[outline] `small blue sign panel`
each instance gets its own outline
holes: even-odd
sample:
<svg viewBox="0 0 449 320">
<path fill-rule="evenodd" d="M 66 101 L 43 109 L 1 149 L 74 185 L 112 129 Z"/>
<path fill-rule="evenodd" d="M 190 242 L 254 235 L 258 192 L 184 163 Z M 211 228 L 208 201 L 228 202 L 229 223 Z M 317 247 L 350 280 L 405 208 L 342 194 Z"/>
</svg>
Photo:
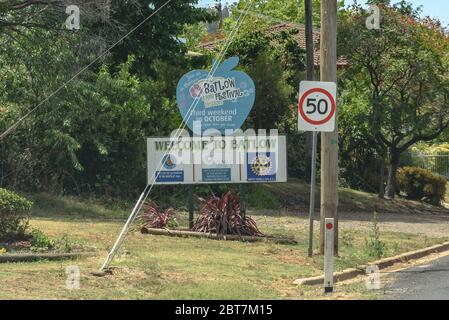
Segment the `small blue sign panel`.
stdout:
<svg viewBox="0 0 449 320">
<path fill-rule="evenodd" d="M 212 168 L 210 169 L 202 169 L 202 180 L 205 182 L 219 182 L 221 181 L 226 182 L 230 182 L 231 180 L 231 169 L 229 168 Z"/>
<path fill-rule="evenodd" d="M 184 171 L 157 171 L 155 174 L 156 178 L 156 182 L 164 183 L 179 182 L 184 182 Z"/>
<path fill-rule="evenodd" d="M 239 57 L 233 57 L 228 59 L 221 64 L 214 63 L 213 68 L 214 71 L 210 76 L 208 70 L 194 70 L 184 75 L 178 83 L 176 93 L 178 106 L 181 114 L 188 127 L 196 134 L 200 134 L 209 129 L 216 129 L 223 133 L 227 130 L 235 131 L 241 127 L 252 109 L 255 101 L 255 85 L 251 78 L 244 72 L 232 70 L 239 64 Z M 201 130 L 198 129 L 198 122 L 201 126 Z"/>
<path fill-rule="evenodd" d="M 247 182 L 259 182 L 263 181 L 270 182 L 276 181 L 276 155 L 274 152 L 268 153 L 262 152 L 264 153 L 247 153 Z"/>
</svg>

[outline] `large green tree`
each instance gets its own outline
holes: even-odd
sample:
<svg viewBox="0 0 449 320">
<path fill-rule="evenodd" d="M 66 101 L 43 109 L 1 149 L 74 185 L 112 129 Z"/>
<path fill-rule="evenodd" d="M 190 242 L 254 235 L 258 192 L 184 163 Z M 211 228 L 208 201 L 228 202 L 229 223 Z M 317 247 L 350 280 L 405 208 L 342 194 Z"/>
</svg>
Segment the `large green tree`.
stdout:
<svg viewBox="0 0 449 320">
<path fill-rule="evenodd" d="M 356 6 L 341 17 L 339 28 L 339 53 L 349 59 L 349 68 L 342 74 L 341 81 L 343 88 L 351 90 L 352 94 L 346 94 L 343 107 L 349 109 L 342 112 L 342 116 L 357 119 L 359 131 L 380 155 L 388 157 L 389 170 L 388 174 L 387 193 L 388 197 L 394 197 L 396 192 L 396 174 L 401 155 L 414 144 L 421 141 L 430 141 L 438 137 L 449 125 L 449 78 L 448 69 L 449 37 L 439 22 L 429 19 L 420 19 L 417 13 L 408 5 L 401 3 L 397 6 L 381 5 L 381 28 L 377 30 L 370 30 L 365 27 L 365 21 L 368 14 L 362 7 Z M 353 113 L 360 113 L 356 118 Z"/>
<path fill-rule="evenodd" d="M 305 24 L 305 6 L 303 0 L 239 0 L 234 9 L 233 14 L 229 20 L 225 24 L 225 29 L 230 29 L 236 22 L 240 14 L 250 8 L 248 11 L 248 19 L 243 25 L 243 29 L 252 30 L 265 27 L 271 25 L 281 23 L 290 23 Z M 312 0 L 313 12 L 313 22 L 315 27 L 320 27 L 320 14 L 321 0 Z M 344 1 L 339 0 L 338 4 L 341 9 L 343 7 Z"/>
<path fill-rule="evenodd" d="M 0 132 L 3 132 L 29 110 L 51 96 L 51 98 L 43 104 L 14 131 L 0 142 L 0 185 L 30 190 L 95 192 L 125 195 L 136 192 L 145 182 L 145 138 L 151 135 L 166 135 L 180 123 L 175 100 L 175 89 L 178 80 L 188 69 L 199 66 L 185 56 L 186 47 L 177 39 L 185 24 L 195 20 L 202 13 L 193 6 L 196 1 L 173 0 L 164 9 L 143 24 L 106 55 L 98 60 L 66 86 L 60 86 L 97 57 L 104 50 L 141 23 L 166 1 L 133 0 L 129 1 L 110 1 L 110 19 L 119 22 L 112 33 L 106 24 L 81 21 L 81 29 L 77 31 L 64 30 L 65 15 L 61 1 L 58 6 L 53 6 L 56 1 L 24 1 L 20 7 L 17 1 L 1 2 L 0 10 Z"/>
</svg>

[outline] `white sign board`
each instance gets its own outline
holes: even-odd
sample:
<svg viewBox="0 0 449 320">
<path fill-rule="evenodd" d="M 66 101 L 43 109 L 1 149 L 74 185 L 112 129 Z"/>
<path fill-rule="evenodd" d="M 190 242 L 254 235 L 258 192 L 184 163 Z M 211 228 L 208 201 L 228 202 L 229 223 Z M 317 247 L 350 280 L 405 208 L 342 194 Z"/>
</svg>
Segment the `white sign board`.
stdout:
<svg viewBox="0 0 449 320">
<path fill-rule="evenodd" d="M 147 140 L 147 156 L 148 178 L 148 184 L 165 184 L 169 185 L 178 184 L 183 184 L 187 181 L 193 181 L 193 168 L 186 159 L 182 159 L 178 155 L 185 150 L 190 150 L 190 146 L 183 136 L 182 138 L 175 141 L 169 138 L 151 138 Z"/>
<path fill-rule="evenodd" d="M 332 132 L 335 130 L 335 122 L 337 110 L 336 95 L 336 84 L 331 82 L 302 81 L 300 85 L 299 102 L 298 130 L 303 131 Z"/>
<path fill-rule="evenodd" d="M 169 138 L 151 138 L 147 140 L 148 174 L 148 183 L 163 185 L 192 184 L 248 183 L 287 182 L 286 153 L 286 136 L 229 136 L 217 136 L 215 137 L 182 137 L 176 140 Z"/>
</svg>

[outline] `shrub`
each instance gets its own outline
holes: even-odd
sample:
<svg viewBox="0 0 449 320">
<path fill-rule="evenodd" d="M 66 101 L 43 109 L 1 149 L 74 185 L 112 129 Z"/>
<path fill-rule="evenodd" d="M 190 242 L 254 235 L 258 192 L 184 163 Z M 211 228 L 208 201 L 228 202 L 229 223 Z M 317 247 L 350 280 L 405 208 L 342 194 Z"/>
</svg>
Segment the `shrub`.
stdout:
<svg viewBox="0 0 449 320">
<path fill-rule="evenodd" d="M 46 234 L 41 231 L 37 229 L 34 229 L 31 233 L 31 237 L 30 242 L 31 246 L 31 250 L 37 252 L 44 252 L 54 248 L 54 241 L 49 238 Z"/>
<path fill-rule="evenodd" d="M 253 185 L 250 189 L 248 200 L 248 206 L 254 209 L 280 209 L 280 204 L 275 195 L 267 189 L 262 185 Z"/>
<path fill-rule="evenodd" d="M 73 245 L 69 238 L 67 234 L 65 234 L 59 239 L 58 239 L 55 241 L 54 242 L 50 240 L 51 244 L 55 244 L 54 245 L 59 252 L 66 253 L 71 253 L 73 250 Z"/>
<path fill-rule="evenodd" d="M 415 167 L 405 167 L 398 170 L 397 178 L 399 190 L 405 193 L 408 199 L 428 202 L 435 205 L 439 205 L 444 198 L 447 182 L 445 178 L 434 174 L 428 170 Z"/>
<path fill-rule="evenodd" d="M 0 240 L 20 240 L 26 237 L 26 232 L 28 227 L 29 217 L 29 213 L 33 203 L 13 192 L 0 188 Z"/>
<path fill-rule="evenodd" d="M 241 212 L 240 200 L 239 196 L 233 194 L 230 191 L 221 197 L 218 197 L 214 195 L 207 199 L 200 198 L 199 200 L 202 204 L 198 217 L 191 231 L 210 233 L 215 233 L 219 235 L 259 236 L 263 236 L 262 232 L 258 229 L 254 220 L 249 217 L 243 218 Z"/>
<path fill-rule="evenodd" d="M 142 222 L 141 228 L 141 232 L 146 232 L 147 229 L 155 228 L 160 229 L 164 229 L 168 227 L 173 227 L 177 224 L 174 218 L 174 213 L 172 209 L 161 210 L 155 203 L 150 201 L 143 204 L 142 208 L 143 214 L 139 217 Z"/>
<path fill-rule="evenodd" d="M 369 234 L 369 238 L 365 240 L 365 245 L 367 253 L 370 257 L 373 257 L 378 259 L 382 258 L 385 254 L 386 250 L 386 245 L 380 238 L 380 234 L 378 214 L 379 213 L 375 212 L 373 217 L 371 230 Z"/>
</svg>

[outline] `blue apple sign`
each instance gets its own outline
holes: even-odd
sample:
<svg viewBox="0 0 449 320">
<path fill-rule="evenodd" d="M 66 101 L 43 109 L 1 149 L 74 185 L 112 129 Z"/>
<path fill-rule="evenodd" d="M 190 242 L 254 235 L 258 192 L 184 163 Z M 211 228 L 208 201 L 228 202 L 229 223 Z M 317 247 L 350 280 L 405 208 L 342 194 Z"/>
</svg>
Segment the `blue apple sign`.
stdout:
<svg viewBox="0 0 449 320">
<path fill-rule="evenodd" d="M 235 131 L 241 127 L 248 116 L 254 104 L 255 98 L 255 86 L 253 81 L 245 72 L 232 70 L 239 64 L 239 57 L 233 57 L 228 59 L 218 66 L 213 74 L 213 76 L 208 78 L 209 72 L 206 70 L 193 70 L 183 76 L 178 83 L 176 95 L 179 109 L 184 120 L 189 128 L 196 134 L 200 134 L 209 129 L 216 129 L 223 133 L 227 130 Z M 201 132 L 193 126 L 195 121 L 195 124 L 201 123 Z"/>
</svg>

